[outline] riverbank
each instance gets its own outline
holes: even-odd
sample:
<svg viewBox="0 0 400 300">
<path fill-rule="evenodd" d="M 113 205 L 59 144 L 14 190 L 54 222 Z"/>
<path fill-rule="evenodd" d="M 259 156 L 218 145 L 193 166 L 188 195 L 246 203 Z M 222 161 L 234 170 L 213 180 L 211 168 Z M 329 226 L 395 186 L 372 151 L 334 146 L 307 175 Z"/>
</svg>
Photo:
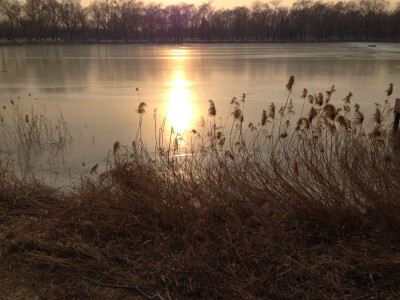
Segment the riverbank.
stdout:
<svg viewBox="0 0 400 300">
<path fill-rule="evenodd" d="M 145 166 L 135 164 L 116 168 L 96 182 L 85 180 L 77 191 L 69 195 L 34 183 L 24 184 L 17 180 L 6 182 L 2 175 L 0 191 L 1 261 L 2 292 L 0 298 L 94 298 L 111 299 L 115 296 L 162 299 L 175 298 L 359 298 L 367 297 L 386 298 L 399 297 L 400 263 L 398 255 L 400 248 L 398 194 L 389 199 L 371 197 L 368 201 L 371 211 L 359 212 L 339 195 L 333 196 L 329 188 L 325 191 L 326 197 L 314 202 L 300 195 L 294 200 L 295 190 L 276 187 L 281 196 L 265 192 L 243 189 L 248 183 L 244 178 L 243 187 L 235 186 L 236 199 L 232 199 L 233 194 L 202 192 L 200 187 L 193 187 L 203 205 L 197 206 L 189 202 L 195 196 L 179 185 L 183 182 L 165 182 Z M 274 208 L 279 198 L 286 204 L 286 212 Z M 239 201 L 245 195 L 250 202 Z M 339 203 L 332 207 L 332 201 Z"/>
<path fill-rule="evenodd" d="M 232 99 L 230 114 L 231 122 L 224 128 L 219 125 L 214 102 L 209 100 L 209 118 L 198 132 L 193 129 L 191 141 L 182 149 L 178 134 L 171 133 L 169 145 L 157 144 L 155 152 L 148 151 L 139 137 L 130 147 L 115 142 L 106 172 L 99 173 L 98 164 L 91 166 L 90 176 L 84 176 L 67 192 L 44 185 L 28 174 L 21 180 L 3 162 L 0 177 L 0 255 L 2 284 L 7 286 L 2 298 L 36 297 L 43 298 L 102 298 L 129 297 L 141 299 L 204 298 L 270 298 L 274 299 L 395 298 L 400 297 L 400 259 L 400 193 L 398 186 L 400 172 L 397 135 L 391 132 L 393 110 L 388 100 L 393 91 L 392 83 L 386 91 L 387 99 L 383 105 L 376 105 L 371 123 L 364 128 L 364 117 L 358 104 L 351 105 L 351 92 L 344 100 L 340 109 L 329 103 L 334 87 L 324 94 L 308 95 L 306 88 L 301 97 L 307 112 L 290 126 L 294 111 L 290 97 L 294 81 L 293 75 L 287 84 L 288 98 L 286 104 L 279 109 L 272 103 L 267 110 L 262 110 L 259 124 L 244 124 L 244 100 Z M 141 102 L 137 110 L 140 120 L 147 106 Z"/>
<path fill-rule="evenodd" d="M 6 40 L 0 40 L 0 46 L 45 45 L 85 45 L 89 44 L 110 45 L 150 44 L 162 44 L 215 44 L 273 44 L 304 43 L 370 43 L 374 44 L 379 43 L 393 43 L 395 44 L 400 43 L 400 40 L 377 40 L 373 39 L 367 40 L 358 40 L 316 39 L 297 40 L 299 39 L 290 40 L 233 40 L 213 40 L 209 41 L 205 40 L 195 40 L 187 39 L 178 41 L 173 39 L 165 40 L 156 40 L 152 41 L 148 40 L 132 40 L 128 41 L 120 40 L 103 40 L 99 41 L 94 39 L 88 40 L 76 40 L 72 41 L 63 39 L 53 40 L 50 39 L 41 41 L 37 40 L 16 39 L 16 41 Z"/>
</svg>

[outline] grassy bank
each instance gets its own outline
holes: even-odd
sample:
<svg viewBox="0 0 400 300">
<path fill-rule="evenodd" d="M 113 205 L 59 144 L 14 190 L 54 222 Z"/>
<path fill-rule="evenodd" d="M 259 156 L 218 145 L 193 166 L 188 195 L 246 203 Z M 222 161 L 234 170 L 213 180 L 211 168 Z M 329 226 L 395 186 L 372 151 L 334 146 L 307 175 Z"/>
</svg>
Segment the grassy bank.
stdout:
<svg viewBox="0 0 400 300">
<path fill-rule="evenodd" d="M 260 113 L 260 122 L 248 124 L 244 114 L 247 99 L 232 99 L 229 118 L 220 120 L 214 103 L 210 101 L 209 115 L 200 128 L 183 137 L 171 131 L 169 139 L 163 139 L 161 129 L 154 149 L 145 149 L 139 137 L 130 147 L 115 143 L 108 170 L 95 178 L 84 177 L 76 189 L 68 193 L 36 183 L 33 177 L 18 178 L 13 171 L 3 167 L 0 179 L 0 254 L 2 278 L 7 278 L 3 298 L 17 297 L 21 290 L 25 296 L 47 299 L 59 298 L 98 299 L 131 297 L 140 299 L 205 298 L 316 298 L 398 298 L 400 294 L 400 192 L 398 186 L 400 177 L 396 135 L 391 133 L 393 110 L 390 106 L 391 85 L 386 92 L 387 100 L 375 106 L 373 115 L 364 116 L 359 105 L 351 103 L 351 93 L 338 105 L 330 104 L 335 92 L 334 87 L 324 93 L 310 94 L 305 90 L 299 98 L 291 94 L 294 77 L 287 83 L 288 97 L 285 105 L 280 108 L 272 104 Z M 139 122 L 147 106 L 142 103 L 138 108 Z M 295 114 L 293 101 L 300 104 L 301 110 Z M 91 174 L 97 173 L 97 166 L 92 166 Z"/>
</svg>

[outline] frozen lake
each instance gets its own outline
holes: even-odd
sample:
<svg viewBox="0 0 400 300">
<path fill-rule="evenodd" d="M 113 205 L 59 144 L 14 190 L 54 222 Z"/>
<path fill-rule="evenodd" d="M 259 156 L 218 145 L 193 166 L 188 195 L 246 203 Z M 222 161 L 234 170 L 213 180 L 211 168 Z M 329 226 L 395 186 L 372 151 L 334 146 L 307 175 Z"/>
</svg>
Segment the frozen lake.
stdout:
<svg viewBox="0 0 400 300">
<path fill-rule="evenodd" d="M 154 144 L 154 122 L 153 113 L 156 109 L 158 125 L 166 116 L 168 130 L 172 127 L 182 133 L 197 127 L 201 116 L 207 117 L 208 100 L 212 98 L 216 102 L 217 116 L 225 119 L 228 113 L 230 100 L 235 96 L 240 99 L 246 93 L 246 121 L 258 122 L 262 112 L 272 101 L 277 105 L 284 103 L 288 94 L 285 87 L 290 75 L 296 76 L 292 97 L 295 104 L 303 103 L 299 98 L 304 87 L 311 93 L 325 92 L 334 84 L 337 91 L 331 102 L 341 104 L 344 97 L 351 91 L 354 95 L 352 103 L 358 102 L 366 109 L 376 102 L 381 102 L 386 98 L 385 91 L 391 81 L 394 85 L 393 99 L 400 96 L 397 90 L 400 85 L 400 44 L 377 43 L 374 48 L 365 43 L 279 43 L 273 44 L 197 44 L 167 45 L 45 45 L 5 47 L 0 48 L 0 105 L 10 105 L 10 99 L 29 105 L 41 106 L 51 118 L 61 110 L 75 138 L 73 150 L 67 160 L 66 167 L 76 169 L 84 163 L 89 166 L 106 159 L 108 151 L 116 140 L 129 146 L 137 132 L 138 120 L 137 107 L 140 101 L 147 102 L 146 113 L 143 120 L 143 140 L 149 145 Z"/>
</svg>

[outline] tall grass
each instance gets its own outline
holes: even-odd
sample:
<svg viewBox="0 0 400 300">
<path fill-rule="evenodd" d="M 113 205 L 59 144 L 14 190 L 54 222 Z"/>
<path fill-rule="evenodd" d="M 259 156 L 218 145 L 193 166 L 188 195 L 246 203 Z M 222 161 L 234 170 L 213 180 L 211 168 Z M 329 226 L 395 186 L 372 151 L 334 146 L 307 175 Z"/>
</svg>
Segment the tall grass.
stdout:
<svg viewBox="0 0 400 300">
<path fill-rule="evenodd" d="M 34 161 L 37 156 L 45 155 L 50 169 L 55 160 L 63 160 L 65 152 L 71 147 L 73 140 L 66 122 L 61 112 L 55 120 L 52 120 L 47 117 L 46 108 L 41 106 L 33 101 L 22 101 L 19 96 L 17 100 L 11 99 L 8 105 L 3 105 L 0 114 L 0 154 L 9 167 L 20 174 L 20 177 L 34 176 Z"/>
<path fill-rule="evenodd" d="M 9 176 L 2 176 L 0 204 L 4 212 L 0 219 L 7 229 L 0 237 L 3 247 L 0 258 L 11 266 L 30 266 L 29 275 L 33 276 L 37 294 L 42 297 L 56 296 L 86 298 L 103 297 L 112 289 L 117 290 L 118 296 L 138 295 L 144 298 L 170 299 L 175 298 L 384 298 L 400 296 L 399 280 L 400 220 L 399 164 L 397 134 L 391 132 L 393 110 L 389 102 L 392 86 L 386 91 L 387 98 L 382 105 L 376 103 L 374 114 L 364 116 L 361 107 L 352 101 L 350 92 L 340 105 L 331 103 L 335 87 L 324 93 L 310 94 L 305 89 L 298 101 L 292 94 L 294 76 L 287 83 L 288 98 L 281 108 L 272 103 L 261 112 L 259 122 L 246 124 L 244 113 L 246 98 L 232 100 L 230 114 L 226 121 L 218 121 L 216 104 L 210 100 L 209 115 L 199 128 L 182 137 L 171 130 L 165 145 L 163 136 L 164 126 L 156 129 L 156 151 L 145 147 L 140 137 L 130 147 L 115 143 L 109 168 L 96 179 L 85 178 L 73 195 L 62 194 L 47 188 L 22 182 Z M 295 115 L 294 101 L 302 106 L 301 115 Z M 140 116 L 145 113 L 145 105 L 140 103 L 138 110 Z"/>
<path fill-rule="evenodd" d="M 130 185 L 139 170 L 144 168 L 153 175 L 146 183 L 150 184 L 157 177 L 156 186 L 162 186 L 160 195 L 165 194 L 166 199 L 178 194 L 189 202 L 201 207 L 217 201 L 219 205 L 234 205 L 241 203 L 252 208 L 266 204 L 274 207 L 274 212 L 282 214 L 319 207 L 318 215 L 325 211 L 327 219 L 333 210 L 348 210 L 363 220 L 380 219 L 396 224 L 398 219 L 395 215 L 389 220 L 400 194 L 397 184 L 399 179 L 398 152 L 393 150 L 397 143 L 397 135 L 391 132 L 393 110 L 389 101 L 392 84 L 387 91 L 387 98 L 383 104 L 375 104 L 375 113 L 366 121 L 359 104 L 351 104 L 351 93 L 343 99 L 343 104 L 334 106 L 330 102 L 335 90 L 334 86 L 324 94 L 302 94 L 301 99 L 308 102 L 307 113 L 296 118 L 292 97 L 293 76 L 287 84 L 288 94 L 287 102 L 277 112 L 274 103 L 260 113 L 260 123 L 244 123 L 245 95 L 241 101 L 232 99 L 231 120 L 222 125 L 216 122 L 216 110 L 214 102 L 210 101 L 209 122 L 204 122 L 199 131 L 193 130 L 183 143 L 178 143 L 179 135 L 170 134 L 170 144 L 166 147 L 159 147 L 155 156 L 144 149 L 141 143 L 135 143 L 132 148 L 121 148 L 117 154 L 114 150 L 115 167 L 110 173 L 119 175 L 111 177 L 120 184 Z M 139 109 L 139 114 L 145 113 Z"/>
</svg>

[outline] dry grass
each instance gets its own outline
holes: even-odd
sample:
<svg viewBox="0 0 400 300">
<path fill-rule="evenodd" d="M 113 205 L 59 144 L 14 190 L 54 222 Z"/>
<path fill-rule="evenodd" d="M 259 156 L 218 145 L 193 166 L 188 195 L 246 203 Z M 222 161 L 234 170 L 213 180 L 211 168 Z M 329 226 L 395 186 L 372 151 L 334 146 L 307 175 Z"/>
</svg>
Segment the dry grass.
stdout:
<svg viewBox="0 0 400 300">
<path fill-rule="evenodd" d="M 84 178 L 76 191 L 66 194 L 32 182 L 22 182 L 4 169 L 0 182 L 0 225 L 3 229 L 0 236 L 2 264 L 13 269 L 24 268 L 25 275 L 31 279 L 32 288 L 40 298 L 105 298 L 110 289 L 120 297 L 159 298 L 296 298 L 349 298 L 398 298 L 400 294 L 400 193 L 398 185 L 400 173 L 395 135 L 390 134 L 392 113 L 387 100 L 382 108 L 378 104 L 374 116 L 364 116 L 359 106 L 351 106 L 351 93 L 338 108 L 329 103 L 335 87 L 324 94 L 302 95 L 300 101 L 311 102 L 307 113 L 295 119 L 291 90 L 294 83 L 292 77 L 288 84 L 288 100 L 280 110 L 273 105 L 261 112 L 260 124 L 244 124 L 245 94 L 240 101 L 232 100 L 232 118 L 225 124 L 217 124 L 215 103 L 210 102 L 210 117 L 203 127 L 181 141 L 173 134 L 168 145 L 163 147 L 159 144 L 155 154 L 144 149 L 140 140 L 128 148 L 115 143 L 113 166 L 96 180 Z"/>
<path fill-rule="evenodd" d="M 45 107 L 36 102 L 37 98 L 33 100 L 31 98 L 22 100 L 19 96 L 16 100 L 11 99 L 9 104 L 3 106 L 0 112 L 0 159 L 7 164 L 7 169 L 13 169 L 18 172 L 20 177 L 28 177 L 32 174 L 34 167 L 32 163 L 32 158 L 39 155 L 43 155 L 50 168 L 55 161 L 63 159 L 65 153 L 71 145 L 73 140 L 66 122 L 61 112 L 55 121 L 50 120 L 47 116 Z"/>
</svg>

